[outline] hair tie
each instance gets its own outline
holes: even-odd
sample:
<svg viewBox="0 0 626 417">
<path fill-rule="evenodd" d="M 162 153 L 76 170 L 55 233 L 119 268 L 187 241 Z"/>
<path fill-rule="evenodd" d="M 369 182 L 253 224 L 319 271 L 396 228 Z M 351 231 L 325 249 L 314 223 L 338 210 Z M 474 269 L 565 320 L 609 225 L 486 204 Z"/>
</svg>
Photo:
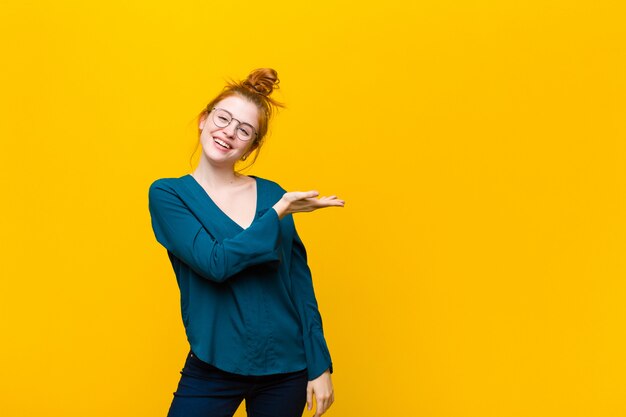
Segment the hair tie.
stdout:
<svg viewBox="0 0 626 417">
<path fill-rule="evenodd" d="M 255 85 L 254 85 L 248 81 L 246 79 L 243 84 L 248 86 L 253 89 L 257 92 L 259 92 Z"/>
<path fill-rule="evenodd" d="M 250 82 L 246 80 L 242 83 L 255 91 L 253 92 L 255 92 L 264 96 L 268 96 L 271 92 L 272 91 L 272 87 L 268 87 L 264 85 L 259 83 L 259 84 L 254 85 Z"/>
</svg>

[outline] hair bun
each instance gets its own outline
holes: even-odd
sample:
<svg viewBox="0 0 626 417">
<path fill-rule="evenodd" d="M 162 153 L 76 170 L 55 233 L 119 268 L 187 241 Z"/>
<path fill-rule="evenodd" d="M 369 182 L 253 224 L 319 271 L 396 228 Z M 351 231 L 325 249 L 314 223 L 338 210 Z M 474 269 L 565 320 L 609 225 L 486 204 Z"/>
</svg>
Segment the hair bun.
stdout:
<svg viewBox="0 0 626 417">
<path fill-rule="evenodd" d="M 278 89 L 279 81 L 276 70 L 269 68 L 260 68 L 252 71 L 243 83 L 244 86 L 254 92 L 268 97 L 274 89 Z"/>
</svg>

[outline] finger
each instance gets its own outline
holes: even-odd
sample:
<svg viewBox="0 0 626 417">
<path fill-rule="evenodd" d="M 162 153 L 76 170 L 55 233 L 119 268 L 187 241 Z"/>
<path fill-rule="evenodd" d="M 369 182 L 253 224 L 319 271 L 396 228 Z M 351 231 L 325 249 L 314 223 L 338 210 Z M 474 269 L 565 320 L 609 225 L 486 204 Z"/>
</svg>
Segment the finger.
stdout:
<svg viewBox="0 0 626 417">
<path fill-rule="evenodd" d="M 323 204 L 320 205 L 325 206 L 344 206 L 345 204 L 346 203 L 342 200 L 317 200 L 319 201 Z"/>
<path fill-rule="evenodd" d="M 323 413 L 324 412 L 322 408 L 322 406 L 320 402 L 317 402 L 316 409 L 315 413 L 313 417 L 320 417 Z"/>
<path fill-rule="evenodd" d="M 335 196 L 326 196 L 318 199 L 310 199 L 313 200 L 317 200 L 319 203 L 320 201 L 327 202 L 343 202 L 344 200 L 339 199 Z"/>
<path fill-rule="evenodd" d="M 331 405 L 332 403 L 331 397 L 328 397 L 325 402 L 324 412 L 326 412 Z"/>
<path fill-rule="evenodd" d="M 324 395 L 316 396 L 317 403 L 318 405 L 317 407 L 318 413 L 322 414 L 325 413 L 330 405 L 329 403 L 330 399 L 330 394 L 328 394 Z"/>
<path fill-rule="evenodd" d="M 316 401 L 317 405 L 316 410 L 316 416 L 320 416 L 325 413 L 328 407 L 327 400 L 316 397 Z"/>
</svg>

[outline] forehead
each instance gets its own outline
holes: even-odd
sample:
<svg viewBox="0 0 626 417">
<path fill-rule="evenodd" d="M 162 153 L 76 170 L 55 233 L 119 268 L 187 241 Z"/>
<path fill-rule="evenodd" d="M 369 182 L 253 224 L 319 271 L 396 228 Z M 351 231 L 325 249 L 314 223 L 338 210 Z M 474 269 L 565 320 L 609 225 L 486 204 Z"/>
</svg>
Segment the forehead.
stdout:
<svg viewBox="0 0 626 417">
<path fill-rule="evenodd" d="M 216 103 L 215 107 L 222 108 L 229 111 L 234 117 L 242 122 L 257 126 L 258 122 L 258 110 L 256 105 L 245 99 L 238 96 L 229 96 Z"/>
</svg>

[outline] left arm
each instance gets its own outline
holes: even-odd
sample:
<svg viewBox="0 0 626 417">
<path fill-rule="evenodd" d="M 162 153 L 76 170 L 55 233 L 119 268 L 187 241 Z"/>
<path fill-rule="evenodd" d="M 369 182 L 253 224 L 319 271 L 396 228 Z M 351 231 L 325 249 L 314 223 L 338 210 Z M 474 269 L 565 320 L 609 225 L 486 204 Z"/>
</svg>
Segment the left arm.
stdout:
<svg viewBox="0 0 626 417">
<path fill-rule="evenodd" d="M 303 243 L 294 229 L 294 238 L 292 246 L 292 256 L 290 270 L 293 294 L 301 321 L 303 332 L 304 346 L 307 364 L 309 380 L 313 380 L 321 375 L 326 370 L 333 372 L 331 356 L 324 337 L 322 319 L 318 309 L 318 304 L 315 296 L 310 268 L 307 263 L 307 254 Z"/>
<path fill-rule="evenodd" d="M 292 246 L 292 257 L 290 271 L 292 282 L 293 295 L 302 323 L 304 346 L 308 372 L 307 399 L 307 409 L 312 409 L 312 398 L 315 394 L 317 406 L 314 417 L 321 416 L 334 401 L 334 393 L 330 374 L 333 372 L 333 365 L 323 332 L 322 320 L 314 292 L 311 273 L 307 261 L 306 251 L 303 243 L 294 229 L 294 238 Z"/>
</svg>

